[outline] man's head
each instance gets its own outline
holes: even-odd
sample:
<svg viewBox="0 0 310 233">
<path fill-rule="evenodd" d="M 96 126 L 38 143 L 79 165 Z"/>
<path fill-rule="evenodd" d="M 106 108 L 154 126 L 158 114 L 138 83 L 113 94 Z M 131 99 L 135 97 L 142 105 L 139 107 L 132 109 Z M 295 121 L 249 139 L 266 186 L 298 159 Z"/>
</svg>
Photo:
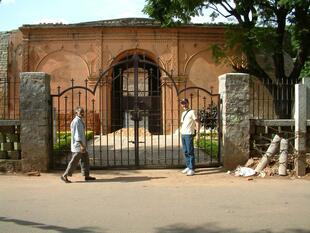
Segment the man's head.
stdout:
<svg viewBox="0 0 310 233">
<path fill-rule="evenodd" d="M 185 98 L 181 100 L 180 103 L 183 108 L 183 109 L 187 109 L 189 105 L 189 103 L 188 99 Z"/>
<path fill-rule="evenodd" d="M 78 117 L 83 117 L 84 115 L 84 109 L 82 107 L 78 106 L 77 108 L 76 106 L 75 112 Z"/>
</svg>

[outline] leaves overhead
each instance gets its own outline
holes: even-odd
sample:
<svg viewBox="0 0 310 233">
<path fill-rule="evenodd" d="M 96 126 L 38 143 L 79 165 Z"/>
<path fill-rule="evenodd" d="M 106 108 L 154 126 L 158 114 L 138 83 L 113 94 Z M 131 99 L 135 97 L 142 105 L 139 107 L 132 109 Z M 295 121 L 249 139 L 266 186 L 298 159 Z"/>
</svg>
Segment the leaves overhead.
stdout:
<svg viewBox="0 0 310 233">
<path fill-rule="evenodd" d="M 234 20 L 235 24 L 228 26 L 226 41 L 225 45 L 213 44 L 212 49 L 217 60 L 228 60 L 236 71 L 247 72 L 256 76 L 263 80 L 267 80 L 273 82 L 274 78 L 278 80 L 283 80 L 288 79 L 295 83 L 297 82 L 308 56 L 310 52 L 310 0 L 224 0 L 226 1 L 214 0 L 205 1 L 199 0 L 146 0 L 146 4 L 143 11 L 151 17 L 160 21 L 164 27 L 175 26 L 185 23 L 190 23 L 191 18 L 195 16 L 203 15 L 205 9 L 211 10 L 210 18 L 214 19 L 219 16 Z M 272 78 L 266 69 L 261 65 L 257 59 L 257 54 L 263 54 L 267 57 L 271 58 L 273 62 L 274 73 Z M 285 58 L 285 54 L 289 54 L 294 60 L 292 69 L 288 74 L 285 70 L 286 63 Z M 239 56 L 239 62 L 234 61 L 230 55 L 232 51 Z M 245 56 L 246 64 L 241 56 Z"/>
<path fill-rule="evenodd" d="M 192 17 L 199 15 L 202 15 L 202 11 L 204 8 L 204 1 L 198 0 L 185 0 L 181 1 L 169 0 L 159 0 L 155 1 L 151 0 L 146 0 L 146 6 L 144 7 L 143 12 L 160 21 L 163 26 L 171 26 L 183 23 L 189 23 Z"/>
</svg>

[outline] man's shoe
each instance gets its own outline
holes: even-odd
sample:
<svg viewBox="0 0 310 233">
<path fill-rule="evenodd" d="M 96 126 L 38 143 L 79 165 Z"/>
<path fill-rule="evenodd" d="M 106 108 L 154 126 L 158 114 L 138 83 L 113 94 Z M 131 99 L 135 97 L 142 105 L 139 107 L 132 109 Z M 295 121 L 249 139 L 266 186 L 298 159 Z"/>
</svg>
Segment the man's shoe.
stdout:
<svg viewBox="0 0 310 233">
<path fill-rule="evenodd" d="M 85 181 L 97 180 L 96 179 L 95 177 L 87 176 L 86 178 L 85 176 Z"/>
<path fill-rule="evenodd" d="M 189 169 L 187 173 L 185 174 L 188 176 L 193 176 L 195 174 L 194 170 Z"/>
<path fill-rule="evenodd" d="M 60 179 L 66 183 L 71 183 L 71 182 L 67 177 L 62 175 L 60 178 L 62 178 Z"/>
<path fill-rule="evenodd" d="M 187 168 L 186 168 L 180 172 L 184 173 L 182 174 L 187 174 L 187 172 L 191 169 Z"/>
</svg>

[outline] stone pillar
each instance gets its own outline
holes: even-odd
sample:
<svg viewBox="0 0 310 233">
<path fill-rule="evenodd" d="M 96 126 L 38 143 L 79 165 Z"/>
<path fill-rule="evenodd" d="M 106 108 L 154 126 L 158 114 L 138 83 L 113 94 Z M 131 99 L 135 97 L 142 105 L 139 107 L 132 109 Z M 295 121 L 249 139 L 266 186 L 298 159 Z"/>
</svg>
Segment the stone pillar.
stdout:
<svg viewBox="0 0 310 233">
<path fill-rule="evenodd" d="M 307 119 L 308 120 L 310 120 L 310 77 L 306 77 L 302 79 L 302 84 L 304 84 L 305 85 L 307 90 L 305 91 L 307 92 L 306 97 Z M 309 132 L 310 134 L 309 127 L 310 129 L 309 125 L 307 129 L 308 133 L 307 131 L 306 146 L 306 153 L 310 153 L 310 137 Z"/>
<path fill-rule="evenodd" d="M 296 84 L 295 87 L 295 116 L 294 114 L 295 122 L 295 148 L 297 152 L 297 156 L 295 159 L 295 171 L 297 176 L 304 176 L 306 171 L 306 127 L 307 127 L 306 123 L 307 117 L 307 99 L 306 101 L 307 91 L 306 86 L 303 84 Z"/>
<path fill-rule="evenodd" d="M 306 86 L 306 106 L 310 106 L 310 77 L 307 77 L 302 79 L 302 84 Z M 307 119 L 310 119 L 310 107 L 307 107 L 306 111 L 307 113 Z"/>
<path fill-rule="evenodd" d="M 236 73 L 230 73 L 219 76 L 219 91 L 222 102 L 222 109 L 221 116 L 222 128 L 221 151 L 223 160 L 224 168 L 230 170 L 235 169 L 239 165 L 244 165 L 247 160 L 248 160 L 250 151 L 250 110 L 250 77 L 248 74 Z"/>
<path fill-rule="evenodd" d="M 9 115 L 8 112 L 8 84 L 8 79 L 7 81 L 8 73 L 8 50 L 9 42 L 8 44 L 9 37 L 9 33 L 5 32 L 0 32 L 0 119 L 4 119 Z"/>
<path fill-rule="evenodd" d="M 50 90 L 50 77 L 48 74 L 41 72 L 26 72 L 20 74 L 20 113 L 21 129 L 20 136 L 22 156 L 22 167 L 23 171 L 31 171 L 36 170 L 43 171 L 47 171 L 49 166 L 49 161 L 51 149 L 50 136 L 51 129 L 52 123 L 51 125 Z"/>
</svg>

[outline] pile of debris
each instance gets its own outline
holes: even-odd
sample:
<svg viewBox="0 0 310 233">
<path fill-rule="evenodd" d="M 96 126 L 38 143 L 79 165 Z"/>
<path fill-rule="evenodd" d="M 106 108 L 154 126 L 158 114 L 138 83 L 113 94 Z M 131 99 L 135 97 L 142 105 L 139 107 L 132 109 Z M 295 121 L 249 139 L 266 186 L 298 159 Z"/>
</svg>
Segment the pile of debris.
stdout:
<svg viewBox="0 0 310 233">
<path fill-rule="evenodd" d="M 260 177 L 271 176 L 280 175 L 279 172 L 279 168 L 280 164 L 279 161 L 279 157 L 275 156 L 276 157 L 270 158 L 268 165 L 258 173 L 257 174 L 256 169 L 260 163 L 260 162 L 262 158 L 256 157 L 250 158 L 246 163 L 244 166 L 245 167 L 253 169 L 253 170 L 255 173 L 255 175 L 257 175 Z M 294 173 L 292 169 L 294 164 L 294 156 L 293 154 L 289 154 L 288 156 L 286 174 L 284 175 L 290 175 L 288 176 L 294 175 Z"/>
<path fill-rule="evenodd" d="M 306 173 L 310 173 L 310 153 L 307 153 L 306 156 Z"/>
<path fill-rule="evenodd" d="M 294 154 L 288 154 L 288 140 L 281 137 L 277 135 L 275 135 L 266 152 L 261 158 L 256 157 L 250 158 L 244 166 L 238 166 L 234 172 L 235 176 L 244 176 L 246 177 L 255 175 L 261 177 L 278 175 L 283 176 L 290 175 L 294 175 L 294 172 L 292 170 L 294 163 Z M 308 158 L 308 163 L 310 168 L 310 158 Z"/>
<path fill-rule="evenodd" d="M 134 135 L 134 128 L 123 128 L 119 130 L 114 132 L 114 133 L 111 134 L 114 134 L 115 133 L 115 135 L 120 135 L 118 136 L 122 135 L 122 137 L 128 137 L 126 136 L 133 137 Z M 137 129 L 139 130 L 139 137 L 150 136 L 151 136 L 151 133 L 147 130 L 149 129 L 142 128 Z"/>
</svg>

